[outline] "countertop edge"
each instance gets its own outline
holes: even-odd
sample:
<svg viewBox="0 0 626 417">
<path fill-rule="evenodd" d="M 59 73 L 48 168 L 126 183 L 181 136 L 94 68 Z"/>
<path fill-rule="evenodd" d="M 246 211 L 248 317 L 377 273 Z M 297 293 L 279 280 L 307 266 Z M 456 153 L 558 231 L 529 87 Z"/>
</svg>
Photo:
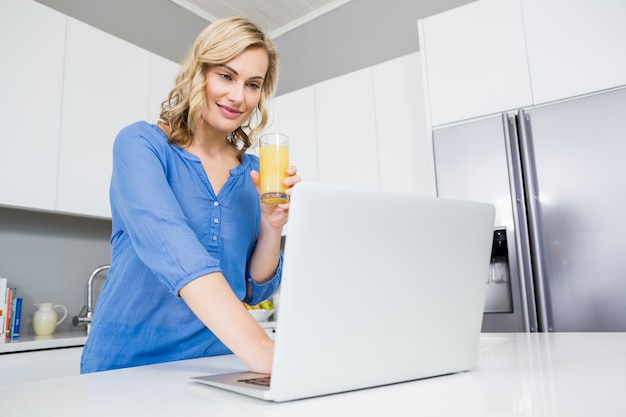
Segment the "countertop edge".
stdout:
<svg viewBox="0 0 626 417">
<path fill-rule="evenodd" d="M 71 347 L 79 347 L 84 346 L 88 336 L 84 332 L 76 332 L 60 333 L 50 336 L 24 336 L 17 340 L 0 343 L 0 354 L 27 352 L 40 350 Z"/>
<path fill-rule="evenodd" d="M 0 342 L 0 354 L 15 353 L 49 349 L 72 347 L 79 347 L 84 346 L 87 336 L 85 331 L 78 331 L 74 332 L 68 332 L 55 334 L 51 336 L 36 336 L 32 335 L 26 336 L 22 336 L 17 340 Z M 258 323 L 266 330 L 273 330 L 276 326 L 276 322 L 270 321 Z"/>
</svg>

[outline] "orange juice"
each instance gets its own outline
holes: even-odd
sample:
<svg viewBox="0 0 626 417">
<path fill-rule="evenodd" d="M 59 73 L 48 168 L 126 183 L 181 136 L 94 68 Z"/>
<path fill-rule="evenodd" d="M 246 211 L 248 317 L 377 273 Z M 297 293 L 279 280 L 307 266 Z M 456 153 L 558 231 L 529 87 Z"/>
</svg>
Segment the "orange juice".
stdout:
<svg viewBox="0 0 626 417">
<path fill-rule="evenodd" d="M 283 182 L 287 175 L 286 171 L 289 165 L 289 156 L 288 139 L 285 135 L 277 134 L 266 134 L 261 137 L 259 154 L 260 160 L 260 177 L 261 201 L 266 204 L 275 205 L 283 203 L 287 203 L 289 199 L 286 193 L 286 187 Z"/>
</svg>

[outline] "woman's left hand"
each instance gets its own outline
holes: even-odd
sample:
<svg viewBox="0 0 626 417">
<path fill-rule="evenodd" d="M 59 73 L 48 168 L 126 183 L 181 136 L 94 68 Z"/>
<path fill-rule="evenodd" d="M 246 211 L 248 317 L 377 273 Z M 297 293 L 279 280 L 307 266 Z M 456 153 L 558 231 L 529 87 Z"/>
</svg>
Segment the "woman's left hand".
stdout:
<svg viewBox="0 0 626 417">
<path fill-rule="evenodd" d="M 269 222 L 270 226 L 277 229 L 281 229 L 286 224 L 288 219 L 289 203 L 287 203 L 276 205 L 270 205 L 261 203 L 262 216 Z M 297 173 L 297 169 L 294 165 L 287 168 L 287 178 L 282 182 L 287 188 L 286 192 L 290 197 L 291 193 L 291 188 L 297 183 L 301 181 L 301 179 Z M 260 176 L 259 172 L 253 170 L 251 173 L 252 180 L 256 187 L 260 195 Z"/>
</svg>

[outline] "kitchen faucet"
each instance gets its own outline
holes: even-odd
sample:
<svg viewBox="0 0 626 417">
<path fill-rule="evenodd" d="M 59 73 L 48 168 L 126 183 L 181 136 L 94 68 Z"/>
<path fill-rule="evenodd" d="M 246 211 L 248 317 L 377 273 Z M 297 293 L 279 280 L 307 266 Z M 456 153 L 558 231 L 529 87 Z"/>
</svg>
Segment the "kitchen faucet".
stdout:
<svg viewBox="0 0 626 417">
<path fill-rule="evenodd" d="M 87 288 L 87 305 L 83 306 L 78 316 L 74 316 L 71 323 L 75 326 L 82 325 L 87 325 L 87 334 L 89 334 L 90 328 L 91 323 L 94 310 L 93 299 L 93 282 L 97 275 L 106 270 L 110 270 L 110 265 L 103 265 L 95 269 L 94 269 L 88 279 Z"/>
</svg>

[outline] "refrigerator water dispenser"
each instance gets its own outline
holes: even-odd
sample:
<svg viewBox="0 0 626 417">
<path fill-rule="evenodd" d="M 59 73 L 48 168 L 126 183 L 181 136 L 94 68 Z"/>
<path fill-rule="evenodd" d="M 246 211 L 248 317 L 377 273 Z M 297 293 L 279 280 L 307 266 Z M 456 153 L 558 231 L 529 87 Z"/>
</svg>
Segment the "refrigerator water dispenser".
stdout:
<svg viewBox="0 0 626 417">
<path fill-rule="evenodd" d="M 489 273 L 487 284 L 484 313 L 506 313 L 513 312 L 511 290 L 511 284 L 508 254 L 507 236 L 505 228 L 496 228 L 494 233 Z"/>
</svg>

